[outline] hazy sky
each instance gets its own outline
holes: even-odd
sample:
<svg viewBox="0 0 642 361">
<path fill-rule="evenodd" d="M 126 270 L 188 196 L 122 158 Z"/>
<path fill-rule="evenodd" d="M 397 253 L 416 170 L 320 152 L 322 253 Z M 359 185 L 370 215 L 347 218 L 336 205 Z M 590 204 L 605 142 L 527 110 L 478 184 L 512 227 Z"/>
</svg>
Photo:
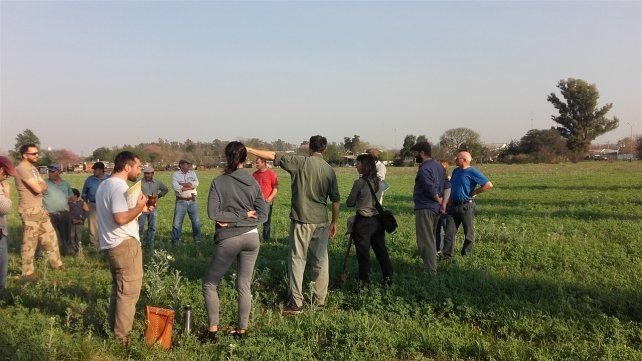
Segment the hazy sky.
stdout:
<svg viewBox="0 0 642 361">
<path fill-rule="evenodd" d="M 257 137 L 270 141 L 280 138 L 295 144 L 318 132 L 334 142 L 357 133 L 364 140 L 387 148 L 400 146 L 405 134 L 425 134 L 433 142 L 448 128 L 469 127 L 479 132 L 484 142 L 505 142 L 522 137 L 529 128 L 550 128 L 553 108 L 545 99 L 561 78 L 577 77 L 598 85 L 602 103 L 615 103 L 610 114 L 620 117 L 621 127 L 598 139 L 614 141 L 630 134 L 629 122 L 636 134 L 642 133 L 642 2 L 208 2 L 1 2 L 1 98 L 0 149 L 13 149 L 16 134 L 29 127 L 39 136 L 43 147 L 66 148 L 86 155 L 97 147 L 148 142 L 158 139 L 206 141 Z"/>
</svg>

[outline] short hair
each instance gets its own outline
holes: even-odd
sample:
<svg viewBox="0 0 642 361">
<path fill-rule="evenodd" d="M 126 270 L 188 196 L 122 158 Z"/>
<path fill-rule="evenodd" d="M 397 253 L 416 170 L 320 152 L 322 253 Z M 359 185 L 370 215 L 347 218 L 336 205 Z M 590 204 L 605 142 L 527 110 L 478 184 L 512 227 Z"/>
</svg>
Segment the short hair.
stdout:
<svg viewBox="0 0 642 361">
<path fill-rule="evenodd" d="M 80 197 L 80 193 L 78 189 L 76 188 L 72 188 L 72 192 L 76 197 Z"/>
<path fill-rule="evenodd" d="M 122 151 L 116 155 L 114 162 L 114 166 L 113 171 L 114 173 L 118 173 L 123 171 L 126 165 L 133 165 L 137 159 L 141 159 L 136 155 L 129 151 Z"/>
<path fill-rule="evenodd" d="M 412 146 L 410 150 L 413 151 L 424 152 L 425 155 L 431 157 L 431 146 L 429 142 L 419 142 Z"/>
<path fill-rule="evenodd" d="M 325 151 L 327 144 L 327 139 L 324 137 L 320 135 L 315 135 L 310 137 L 309 144 L 309 149 L 314 152 L 317 152 L 322 153 Z"/>
<path fill-rule="evenodd" d="M 38 148 L 37 145 L 36 145 L 32 143 L 22 145 L 19 149 L 19 152 L 21 156 L 28 152 L 28 149 L 34 147 L 34 148 Z"/>
</svg>

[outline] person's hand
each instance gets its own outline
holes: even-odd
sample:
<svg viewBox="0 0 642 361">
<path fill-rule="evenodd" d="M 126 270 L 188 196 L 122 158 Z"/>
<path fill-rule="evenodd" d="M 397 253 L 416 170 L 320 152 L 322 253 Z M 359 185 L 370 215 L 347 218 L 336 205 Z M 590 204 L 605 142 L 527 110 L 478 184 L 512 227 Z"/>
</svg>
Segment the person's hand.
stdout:
<svg viewBox="0 0 642 361">
<path fill-rule="evenodd" d="M 248 219 L 251 218 L 257 219 L 258 218 L 257 214 L 255 210 L 249 210 L 251 211 L 247 211 L 247 217 Z"/>
<path fill-rule="evenodd" d="M 440 207 L 440 213 L 443 215 L 447 214 L 446 213 L 446 204 L 441 204 Z"/>
<path fill-rule="evenodd" d="M 221 227 L 224 228 L 228 227 L 228 223 L 224 222 L 221 222 L 217 221 L 216 224 Z"/>
<path fill-rule="evenodd" d="M 336 235 L 337 231 L 337 223 L 331 223 L 329 228 L 328 235 L 329 233 L 329 238 L 331 239 Z"/>
<path fill-rule="evenodd" d="M 147 201 L 147 197 L 143 194 L 141 193 L 138 198 L 136 204 L 136 208 L 142 209 L 144 211 Z"/>
</svg>

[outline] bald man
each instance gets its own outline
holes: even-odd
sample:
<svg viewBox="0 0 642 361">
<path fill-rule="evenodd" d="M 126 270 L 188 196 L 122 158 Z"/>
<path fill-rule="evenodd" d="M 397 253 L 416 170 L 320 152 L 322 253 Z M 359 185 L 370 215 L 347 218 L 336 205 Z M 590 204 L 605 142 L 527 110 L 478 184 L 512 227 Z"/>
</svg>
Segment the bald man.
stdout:
<svg viewBox="0 0 642 361">
<path fill-rule="evenodd" d="M 453 245 L 456 233 L 460 225 L 463 225 L 465 235 L 465 239 L 461 252 L 462 256 L 471 255 L 475 236 L 474 232 L 475 198 L 478 194 L 489 190 L 493 187 L 492 183 L 478 170 L 470 165 L 472 157 L 469 152 L 463 151 L 458 153 L 455 162 L 457 167 L 453 170 L 450 182 L 451 184 L 451 190 L 450 203 L 447 210 L 446 229 L 444 240 L 443 258 L 447 260 L 452 260 Z"/>
</svg>

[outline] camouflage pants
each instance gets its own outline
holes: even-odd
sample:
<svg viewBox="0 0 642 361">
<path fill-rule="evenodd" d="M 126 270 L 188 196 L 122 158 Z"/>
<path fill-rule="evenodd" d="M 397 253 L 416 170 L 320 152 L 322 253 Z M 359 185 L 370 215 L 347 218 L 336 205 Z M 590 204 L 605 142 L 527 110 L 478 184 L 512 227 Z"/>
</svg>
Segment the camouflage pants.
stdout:
<svg viewBox="0 0 642 361">
<path fill-rule="evenodd" d="M 62 265 L 56 232 L 47 213 L 41 208 L 33 207 L 20 210 L 19 211 L 23 224 L 24 228 L 23 238 L 21 250 L 22 264 L 22 275 L 27 276 L 35 273 L 34 264 L 34 256 L 39 241 L 41 246 L 47 253 L 48 260 L 51 267 L 55 269 L 61 267 Z"/>
</svg>

